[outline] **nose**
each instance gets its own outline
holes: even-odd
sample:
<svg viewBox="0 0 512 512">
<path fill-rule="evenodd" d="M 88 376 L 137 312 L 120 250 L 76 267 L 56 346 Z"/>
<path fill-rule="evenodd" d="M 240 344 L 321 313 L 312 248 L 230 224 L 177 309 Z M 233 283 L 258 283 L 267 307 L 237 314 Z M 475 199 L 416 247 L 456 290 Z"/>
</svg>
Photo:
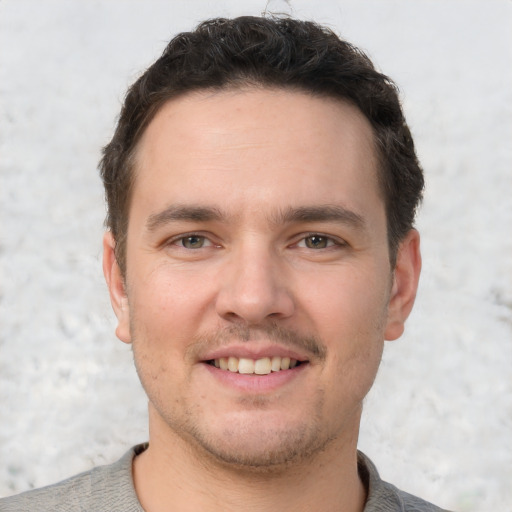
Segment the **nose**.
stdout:
<svg viewBox="0 0 512 512">
<path fill-rule="evenodd" d="M 242 321 L 249 325 L 258 325 L 269 319 L 278 319 L 290 317 L 293 313 L 295 308 L 294 302 L 290 288 L 291 284 L 283 263 L 278 255 L 268 248 L 251 246 L 235 251 L 226 263 L 222 277 L 221 287 L 217 296 L 216 306 L 218 315 L 229 321 Z"/>
</svg>

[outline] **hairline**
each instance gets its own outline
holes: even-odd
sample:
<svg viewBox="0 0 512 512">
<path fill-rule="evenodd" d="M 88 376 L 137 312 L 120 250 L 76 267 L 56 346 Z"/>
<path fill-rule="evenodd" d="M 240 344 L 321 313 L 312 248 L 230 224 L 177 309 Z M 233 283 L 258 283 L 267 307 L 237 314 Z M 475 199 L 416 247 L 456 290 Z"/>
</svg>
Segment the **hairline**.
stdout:
<svg viewBox="0 0 512 512">
<path fill-rule="evenodd" d="M 125 159 L 125 169 L 129 177 L 129 185 L 122 215 L 121 229 L 119 229 L 115 242 L 116 259 L 121 263 L 122 274 L 126 275 L 126 244 L 129 222 L 129 217 L 134 187 L 136 182 L 140 151 L 140 147 L 148 127 L 158 114 L 169 102 L 187 97 L 201 96 L 209 92 L 213 94 L 224 92 L 242 92 L 254 90 L 279 91 L 301 93 L 313 98 L 324 99 L 329 99 L 352 106 L 368 121 L 372 132 L 371 142 L 374 153 L 375 167 L 377 182 L 377 192 L 383 202 L 386 219 L 386 237 L 388 241 L 388 246 L 390 265 L 394 268 L 399 243 L 401 239 L 394 241 L 390 230 L 388 210 L 388 199 L 385 187 L 385 175 L 387 163 L 383 153 L 377 131 L 372 121 L 357 104 L 349 97 L 325 91 L 315 91 L 299 84 L 266 83 L 251 77 L 237 77 L 224 84 L 215 86 L 195 86 L 189 89 L 174 91 L 165 91 L 158 100 L 151 105 L 133 138 L 132 144 Z"/>
</svg>

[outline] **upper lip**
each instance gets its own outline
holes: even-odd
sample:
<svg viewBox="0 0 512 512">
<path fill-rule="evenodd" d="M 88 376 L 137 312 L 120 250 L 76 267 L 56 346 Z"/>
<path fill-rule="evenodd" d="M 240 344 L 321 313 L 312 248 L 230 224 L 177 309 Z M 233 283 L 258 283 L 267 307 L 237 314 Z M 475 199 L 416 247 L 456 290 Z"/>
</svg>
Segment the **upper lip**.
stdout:
<svg viewBox="0 0 512 512">
<path fill-rule="evenodd" d="M 259 342 L 251 347 L 250 342 L 243 342 L 243 344 L 234 344 L 217 348 L 207 352 L 199 358 L 202 361 L 206 361 L 223 358 L 232 357 L 253 359 L 255 360 L 267 357 L 271 358 L 276 356 L 281 357 L 287 357 L 301 361 L 309 361 L 308 355 L 302 352 L 296 351 L 287 347 L 278 344 L 264 345 Z"/>
</svg>

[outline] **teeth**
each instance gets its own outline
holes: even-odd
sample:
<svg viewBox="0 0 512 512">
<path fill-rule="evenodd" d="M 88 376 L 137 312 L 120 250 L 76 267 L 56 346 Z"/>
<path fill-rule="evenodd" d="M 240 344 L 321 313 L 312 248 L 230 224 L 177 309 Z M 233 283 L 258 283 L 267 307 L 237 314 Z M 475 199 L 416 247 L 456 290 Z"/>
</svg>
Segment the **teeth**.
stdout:
<svg viewBox="0 0 512 512">
<path fill-rule="evenodd" d="M 255 360 L 247 358 L 237 358 L 232 356 L 228 358 L 220 358 L 213 361 L 214 366 L 223 370 L 227 370 L 233 372 L 237 372 L 241 374 L 246 374 L 267 375 L 273 372 L 295 368 L 299 364 L 297 360 L 284 357 L 275 356 L 271 358 L 267 357 Z"/>
<path fill-rule="evenodd" d="M 271 366 L 271 362 L 270 358 L 266 357 L 266 358 L 259 359 L 255 361 L 254 366 L 254 373 L 258 374 L 259 375 L 263 375 L 270 374 L 272 369 Z"/>
<path fill-rule="evenodd" d="M 237 372 L 238 370 L 238 366 L 239 362 L 238 358 L 233 357 L 229 357 L 228 360 L 228 370 L 232 372 Z"/>
<path fill-rule="evenodd" d="M 287 357 L 283 357 L 281 360 L 281 365 L 280 363 L 281 370 L 285 370 L 289 369 L 291 359 Z"/>
<path fill-rule="evenodd" d="M 240 357 L 238 364 L 238 372 L 242 374 L 250 374 L 254 373 L 255 369 L 255 361 L 251 359 L 241 358 Z M 230 366 L 228 370 L 233 371 Z M 230 356 L 230 360 L 232 359 Z"/>
</svg>

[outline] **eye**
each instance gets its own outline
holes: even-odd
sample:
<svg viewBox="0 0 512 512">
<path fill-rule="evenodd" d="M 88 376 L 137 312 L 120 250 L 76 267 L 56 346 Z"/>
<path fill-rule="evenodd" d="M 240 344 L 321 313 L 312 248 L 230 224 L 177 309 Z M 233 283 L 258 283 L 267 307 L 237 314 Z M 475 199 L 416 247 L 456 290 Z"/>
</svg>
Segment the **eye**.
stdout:
<svg viewBox="0 0 512 512">
<path fill-rule="evenodd" d="M 205 236 L 192 234 L 180 238 L 174 241 L 174 244 L 182 247 L 186 249 L 199 249 L 207 246 L 211 246 L 212 244 Z"/>
<path fill-rule="evenodd" d="M 332 238 L 325 236 L 317 234 L 312 234 L 303 238 L 297 245 L 299 247 L 305 247 L 311 249 L 324 249 L 336 245 L 341 245 L 333 240 Z"/>
</svg>

